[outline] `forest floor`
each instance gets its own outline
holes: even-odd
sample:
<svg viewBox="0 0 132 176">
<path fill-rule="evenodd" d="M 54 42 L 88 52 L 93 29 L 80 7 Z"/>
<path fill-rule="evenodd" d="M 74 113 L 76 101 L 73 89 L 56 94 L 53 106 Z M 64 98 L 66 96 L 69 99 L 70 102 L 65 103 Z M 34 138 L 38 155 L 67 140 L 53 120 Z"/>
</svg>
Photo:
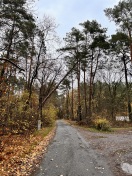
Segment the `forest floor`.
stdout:
<svg viewBox="0 0 132 176">
<path fill-rule="evenodd" d="M 22 135 L 23 134 L 18 134 L 12 135 L 12 134 L 0 136 L 0 175 L 3 176 L 25 176 L 30 175 L 35 168 L 39 166 L 39 163 L 44 153 L 46 152 L 48 144 L 49 144 L 55 133 L 55 127 L 46 127 L 48 128 L 43 128 L 43 129 L 32 134 Z"/>
<path fill-rule="evenodd" d="M 90 131 L 90 129 L 83 127 L 74 126 L 81 134 L 85 139 L 85 140 L 89 142 L 90 147 L 98 153 L 102 155 L 108 162 L 108 164 L 113 172 L 114 175 L 117 176 L 123 176 L 132 175 L 132 127 L 126 128 L 118 128 L 114 130 L 114 132 L 107 133 L 103 132 L 100 132 Z M 125 169 L 123 172 L 123 168 Z"/>
</svg>

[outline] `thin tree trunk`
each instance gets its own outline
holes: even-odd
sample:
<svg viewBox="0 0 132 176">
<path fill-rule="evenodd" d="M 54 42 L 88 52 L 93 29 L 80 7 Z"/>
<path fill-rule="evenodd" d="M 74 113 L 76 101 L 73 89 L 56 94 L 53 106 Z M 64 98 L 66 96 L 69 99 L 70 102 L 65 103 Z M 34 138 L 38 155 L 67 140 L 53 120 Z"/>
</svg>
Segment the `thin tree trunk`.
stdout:
<svg viewBox="0 0 132 176">
<path fill-rule="evenodd" d="M 31 79 L 31 74 L 33 62 L 33 54 L 34 50 L 33 52 L 34 46 L 33 39 L 31 40 L 32 46 L 32 47 L 30 59 L 30 65 L 29 69 L 28 78 L 27 84 L 28 90 L 29 92 Z"/>
<path fill-rule="evenodd" d="M 66 111 L 67 119 L 69 119 L 69 90 L 67 90 L 66 103 Z"/>
<path fill-rule="evenodd" d="M 26 74 L 26 85 L 28 82 L 28 68 L 27 70 L 28 66 L 28 58 L 26 56 L 25 60 L 26 58 L 26 70 L 25 68 Z"/>
<path fill-rule="evenodd" d="M 125 72 L 125 78 L 127 93 L 127 97 L 128 111 L 129 117 L 132 122 L 131 111 L 131 104 L 130 93 L 128 79 L 127 74 L 128 76 L 127 71 L 127 69 L 125 60 L 125 56 L 123 54 L 123 58 L 122 56 Z"/>
<path fill-rule="evenodd" d="M 30 58 L 30 64 L 28 77 L 28 90 L 30 86 L 31 73 L 33 61 L 32 55 Z"/>
<path fill-rule="evenodd" d="M 77 111 L 78 116 L 78 120 L 81 121 L 82 120 L 81 111 L 81 103 L 80 90 L 80 61 L 78 58 L 77 72 L 78 88 L 78 113 Z"/>
<path fill-rule="evenodd" d="M 41 53 L 43 45 L 43 40 L 41 43 L 41 46 L 40 46 L 38 55 L 37 60 L 36 66 L 33 72 L 32 78 L 31 78 L 28 90 L 29 92 L 29 96 L 28 101 L 30 102 L 31 97 L 32 93 L 32 85 L 35 78 L 37 77 L 38 71 L 40 64 L 39 60 L 40 60 Z M 31 57 L 31 59 L 32 59 L 32 58 Z M 31 65 L 30 64 L 30 66 L 31 66 Z M 30 78 L 29 77 L 29 79 L 30 79 Z"/>
<path fill-rule="evenodd" d="M 88 111 L 89 109 L 88 113 L 89 119 L 87 120 L 91 121 L 92 112 L 91 108 L 92 102 L 91 103 L 92 99 L 92 92 L 93 86 L 92 88 L 93 84 L 92 86 L 93 72 L 93 58 L 92 58 L 90 72 L 90 78 L 89 91 L 89 104 Z"/>
<path fill-rule="evenodd" d="M 73 83 L 73 76 L 72 79 L 72 95 L 71 108 L 72 116 L 72 120 L 74 120 L 74 96 Z"/>
<path fill-rule="evenodd" d="M 128 34 L 130 42 L 130 51 L 131 63 L 132 61 L 132 42 L 131 29 L 128 28 Z"/>
<path fill-rule="evenodd" d="M 131 61 L 132 63 L 132 42 L 130 45 L 130 51 Z"/>
<path fill-rule="evenodd" d="M 89 93 L 89 109 L 88 107 L 89 112 L 88 113 L 89 117 L 89 121 L 91 121 L 92 113 L 92 101 L 94 94 L 93 87 L 94 81 L 98 66 L 99 58 L 100 54 L 100 50 L 98 54 L 98 55 L 96 59 L 98 59 L 96 61 L 96 65 L 94 71 L 93 70 L 93 62 L 94 58 L 93 51 L 92 52 L 92 56 L 91 60 L 92 58 L 91 63 L 90 74 L 90 78 Z"/>
<path fill-rule="evenodd" d="M 43 109 L 42 101 L 42 97 L 43 91 L 42 93 L 43 89 L 42 91 L 43 87 L 43 77 L 41 81 L 41 86 L 39 92 L 39 119 L 37 120 L 42 120 L 42 107 Z"/>
<path fill-rule="evenodd" d="M 87 116 L 87 102 L 86 89 L 86 71 L 84 67 L 84 93 L 85 107 L 85 119 Z"/>
</svg>

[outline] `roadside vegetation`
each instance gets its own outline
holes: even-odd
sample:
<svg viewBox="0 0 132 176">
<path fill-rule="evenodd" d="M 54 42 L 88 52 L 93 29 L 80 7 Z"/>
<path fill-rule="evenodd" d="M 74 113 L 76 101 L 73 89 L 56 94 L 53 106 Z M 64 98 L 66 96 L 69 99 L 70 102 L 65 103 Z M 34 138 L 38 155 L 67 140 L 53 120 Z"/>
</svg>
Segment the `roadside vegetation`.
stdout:
<svg viewBox="0 0 132 176">
<path fill-rule="evenodd" d="M 15 134 L 14 135 L 10 134 L 1 136 L 0 141 L 1 139 L 0 152 L 0 174 L 4 176 L 13 175 L 19 176 L 18 175 L 24 176 L 29 175 L 37 168 L 40 161 L 46 151 L 48 145 L 51 139 L 53 138 L 55 130 L 55 126 L 51 126 L 53 127 L 48 127 L 44 128 L 39 131 L 33 132 L 35 133 L 25 135 Z"/>
<path fill-rule="evenodd" d="M 101 130 L 108 130 L 113 126 L 131 126 L 132 118 L 131 102 L 132 98 L 132 72 L 131 68 L 132 60 L 132 37 L 131 39 L 132 31 L 131 12 L 132 2 L 129 0 L 123 0 L 116 5 L 112 8 L 108 8 L 104 10 L 105 14 L 110 20 L 114 21 L 117 26 L 117 32 L 109 37 L 107 35 L 107 29 L 102 27 L 98 22 L 94 20 L 90 21 L 88 20 L 84 22 L 79 24 L 80 25 L 78 29 L 73 27 L 70 32 L 66 34 L 64 40 L 66 44 L 60 50 L 60 52 L 65 53 L 65 62 L 69 70 L 75 62 L 77 64 L 75 68 L 67 78 L 63 82 L 62 87 L 63 95 L 61 100 L 63 105 L 61 108 L 62 116 L 66 119 L 78 121 L 79 125 L 84 125 L 93 126 Z M 73 86 L 76 84 L 76 88 Z M 120 122 L 122 119 L 122 123 Z"/>
<path fill-rule="evenodd" d="M 94 127 L 99 130 L 104 131 L 110 131 L 112 127 L 117 127 L 131 126 L 132 118 L 132 64 L 132 13 L 131 15 L 132 4 L 131 0 L 122 0 L 116 6 L 104 10 L 105 14 L 108 18 L 116 23 L 117 27 L 117 32 L 107 37 L 107 29 L 103 27 L 95 20 L 89 20 L 80 23 L 78 28 L 73 27 L 66 35 L 62 44 L 56 32 L 57 26 L 53 18 L 47 15 L 40 19 L 34 15 L 34 11 L 31 7 L 34 3 L 33 1 L 21 0 L 4 0 L 0 2 L 0 95 L 0 172 L 3 176 L 9 175 L 14 172 L 17 175 L 21 175 L 24 158 L 28 157 L 40 143 L 45 141 L 45 137 L 51 129 L 57 119 L 63 118 L 67 120 L 77 121 L 79 125 L 83 125 L 89 127 Z M 115 120 L 117 116 L 129 117 L 129 122 L 119 122 Z M 42 130 L 36 133 L 38 126 L 38 120 L 41 124 Z M 9 172 L 9 167 L 12 168 Z"/>
</svg>

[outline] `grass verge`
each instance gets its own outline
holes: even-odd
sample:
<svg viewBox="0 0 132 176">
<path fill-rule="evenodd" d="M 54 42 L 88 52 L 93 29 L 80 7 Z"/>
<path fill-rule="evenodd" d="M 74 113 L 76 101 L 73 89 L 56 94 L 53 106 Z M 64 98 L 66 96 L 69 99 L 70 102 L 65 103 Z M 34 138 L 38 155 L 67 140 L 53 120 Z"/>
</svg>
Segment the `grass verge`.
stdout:
<svg viewBox="0 0 132 176">
<path fill-rule="evenodd" d="M 98 129 L 91 127 L 86 126 L 88 125 L 82 125 L 80 126 L 76 121 L 66 120 L 65 121 L 70 125 L 74 125 L 72 126 L 78 127 L 85 130 L 95 133 L 112 133 L 117 132 L 117 133 L 122 131 L 126 132 L 124 131 L 132 131 L 132 127 L 127 125 L 125 127 L 125 124 L 122 128 L 121 126 L 117 127 L 111 127 L 111 130 L 109 131 L 104 131 L 96 130 Z"/>
</svg>

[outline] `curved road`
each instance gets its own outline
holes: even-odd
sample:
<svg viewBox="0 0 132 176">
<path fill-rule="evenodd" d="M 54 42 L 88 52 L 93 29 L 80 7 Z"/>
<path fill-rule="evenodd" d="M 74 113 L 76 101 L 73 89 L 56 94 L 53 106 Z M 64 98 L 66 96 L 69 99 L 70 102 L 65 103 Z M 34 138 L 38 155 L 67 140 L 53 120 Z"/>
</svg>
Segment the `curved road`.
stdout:
<svg viewBox="0 0 132 176">
<path fill-rule="evenodd" d="M 62 120 L 57 121 L 57 128 L 56 135 L 51 145 L 49 146 L 48 151 L 45 156 L 40 165 L 40 167 L 34 174 L 34 176 L 113 176 L 104 158 L 100 155 L 94 152 L 89 146 L 88 142 L 86 142 L 79 132 L 73 127 L 72 127 L 66 123 Z"/>
</svg>

